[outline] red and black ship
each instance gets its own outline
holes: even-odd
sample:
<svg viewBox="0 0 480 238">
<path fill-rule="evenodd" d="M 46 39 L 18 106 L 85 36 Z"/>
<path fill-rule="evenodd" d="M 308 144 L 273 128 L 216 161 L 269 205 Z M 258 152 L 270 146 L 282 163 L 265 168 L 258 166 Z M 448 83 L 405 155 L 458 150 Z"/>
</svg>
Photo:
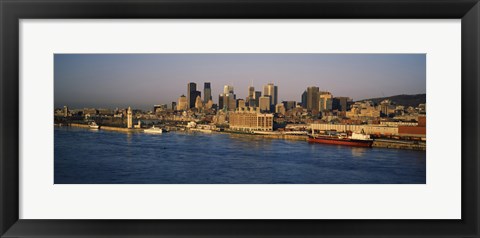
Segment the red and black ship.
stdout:
<svg viewBox="0 0 480 238">
<path fill-rule="evenodd" d="M 350 136 L 336 135 L 337 134 L 332 135 L 330 134 L 324 135 L 320 134 L 314 135 L 309 135 L 308 140 L 308 142 L 313 143 L 317 143 L 337 145 L 342 145 L 360 147 L 372 147 L 373 141 L 373 139 L 370 139 L 370 135 L 366 135 L 363 133 L 352 133 L 352 135 Z"/>
</svg>

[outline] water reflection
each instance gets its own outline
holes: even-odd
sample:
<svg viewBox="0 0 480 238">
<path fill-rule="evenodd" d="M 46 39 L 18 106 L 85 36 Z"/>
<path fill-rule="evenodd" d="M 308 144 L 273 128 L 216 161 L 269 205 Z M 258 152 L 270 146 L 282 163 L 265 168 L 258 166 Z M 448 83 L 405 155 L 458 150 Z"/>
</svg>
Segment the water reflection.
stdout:
<svg viewBox="0 0 480 238">
<path fill-rule="evenodd" d="M 357 157 L 363 157 L 365 154 L 367 150 L 372 149 L 370 148 L 354 147 L 352 147 L 351 150 L 352 156 Z"/>
</svg>

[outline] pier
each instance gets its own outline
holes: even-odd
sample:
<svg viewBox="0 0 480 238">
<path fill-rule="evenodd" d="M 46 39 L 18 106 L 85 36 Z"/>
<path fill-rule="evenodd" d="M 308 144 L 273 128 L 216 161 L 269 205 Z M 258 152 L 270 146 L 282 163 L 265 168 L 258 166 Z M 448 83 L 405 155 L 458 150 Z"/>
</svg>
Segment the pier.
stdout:
<svg viewBox="0 0 480 238">
<path fill-rule="evenodd" d="M 132 128 L 133 129 L 119 127 L 105 126 L 100 126 L 100 130 L 112 131 L 128 133 L 134 133 L 143 132 L 144 129 Z M 90 129 L 89 125 L 85 124 L 73 123 L 71 123 L 67 125 L 69 126 L 83 128 Z"/>
</svg>

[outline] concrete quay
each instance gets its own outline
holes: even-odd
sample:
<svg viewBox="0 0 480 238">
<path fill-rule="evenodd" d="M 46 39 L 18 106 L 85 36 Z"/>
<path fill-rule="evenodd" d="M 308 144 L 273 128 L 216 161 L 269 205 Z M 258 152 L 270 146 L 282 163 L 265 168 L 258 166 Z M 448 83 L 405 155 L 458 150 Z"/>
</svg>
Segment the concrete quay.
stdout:
<svg viewBox="0 0 480 238">
<path fill-rule="evenodd" d="M 372 146 L 374 147 L 387 148 L 401 149 L 416 150 L 421 150 L 425 151 L 426 149 L 426 142 L 408 141 L 389 140 L 381 139 L 375 139 Z"/>
<path fill-rule="evenodd" d="M 132 133 L 143 132 L 143 129 L 137 129 L 131 128 L 133 129 L 117 127 L 107 126 L 100 126 L 99 130 L 112 131 L 128 133 Z M 90 128 L 89 125 L 76 123 L 70 123 L 69 126 L 89 129 Z"/>
</svg>

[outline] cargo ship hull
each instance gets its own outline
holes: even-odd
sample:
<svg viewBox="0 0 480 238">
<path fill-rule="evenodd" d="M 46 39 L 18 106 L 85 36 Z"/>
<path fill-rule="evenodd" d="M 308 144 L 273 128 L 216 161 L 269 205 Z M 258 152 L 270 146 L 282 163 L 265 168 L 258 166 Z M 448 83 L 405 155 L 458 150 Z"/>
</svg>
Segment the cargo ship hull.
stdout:
<svg viewBox="0 0 480 238">
<path fill-rule="evenodd" d="M 309 137 L 307 142 L 314 143 L 318 143 L 336 145 L 354 146 L 357 147 L 372 147 L 373 141 L 374 140 L 358 140 L 345 138 L 343 139 L 338 138 L 320 137 Z"/>
</svg>

